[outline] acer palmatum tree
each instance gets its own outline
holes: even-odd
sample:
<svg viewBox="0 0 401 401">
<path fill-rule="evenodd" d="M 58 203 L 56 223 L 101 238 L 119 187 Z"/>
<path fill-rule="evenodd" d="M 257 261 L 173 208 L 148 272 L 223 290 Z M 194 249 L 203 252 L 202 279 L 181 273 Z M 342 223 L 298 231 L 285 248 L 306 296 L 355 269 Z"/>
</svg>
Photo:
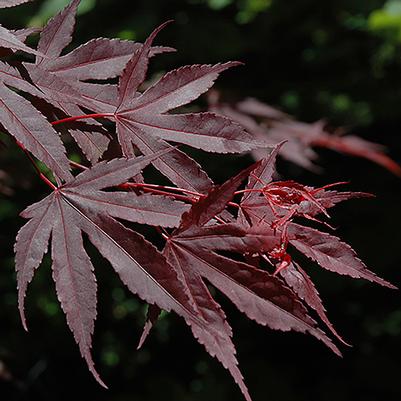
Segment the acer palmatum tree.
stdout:
<svg viewBox="0 0 401 401">
<path fill-rule="evenodd" d="M 185 105 L 207 92 L 221 72 L 238 64 L 234 62 L 212 65 L 190 65 L 171 71 L 143 91 L 150 57 L 174 49 L 153 45 L 154 39 L 167 22 L 156 29 L 143 44 L 102 38 L 92 40 L 62 56 L 63 49 L 71 42 L 79 0 L 74 0 L 48 23 L 40 33 L 37 49 L 29 48 L 23 41 L 36 30 L 26 29 L 15 31 L 0 27 L 0 46 L 3 59 L 0 63 L 0 121 L 4 132 L 13 137 L 49 189 L 49 196 L 23 210 L 21 215 L 29 221 L 18 232 L 15 246 L 19 309 L 23 325 L 27 329 L 24 300 L 27 288 L 51 243 L 52 272 L 58 298 L 70 328 L 89 369 L 100 384 L 106 387 L 95 368 L 91 355 L 91 344 L 96 316 L 97 287 L 93 264 L 85 249 L 83 234 L 111 264 L 128 289 L 149 304 L 147 321 L 138 344 L 142 346 L 161 310 L 172 311 L 183 317 L 197 340 L 228 369 L 247 400 L 251 400 L 238 365 L 230 327 L 224 312 L 210 292 L 210 285 L 226 295 L 240 311 L 260 324 L 272 329 L 310 333 L 337 354 L 341 354 L 331 337 L 345 343 L 329 321 L 316 288 L 308 275 L 291 256 L 291 249 L 296 249 L 327 270 L 356 278 L 363 278 L 390 288 L 395 287 L 368 270 L 350 247 L 332 234 L 305 224 L 312 221 L 329 230 L 328 211 L 338 203 L 353 198 L 371 196 L 366 193 L 337 191 L 340 183 L 314 188 L 291 181 L 273 181 L 276 156 L 288 145 L 244 129 L 246 116 L 236 119 L 233 112 L 225 112 L 239 122 L 213 112 L 175 114 L 169 112 Z M 179 144 L 220 154 L 253 151 L 266 156 L 218 187 L 195 160 L 179 149 Z M 161 252 L 140 233 L 129 227 L 127 221 L 154 227 L 165 242 Z M 172 182 L 170 186 L 146 182 L 141 172 L 151 164 Z M 71 160 L 64 144 L 69 141 L 69 136 L 73 137 L 87 163 L 78 163 Z M 0 1 L 0 7 L 14 6 L 27 1 Z M 261 104 L 249 105 L 249 114 L 257 114 Z M 37 166 L 37 159 L 50 169 L 45 175 Z M 312 316 L 318 317 L 331 335 L 327 335 Z M 29 61 L 23 61 L 16 51 L 23 51 Z M 117 146 L 107 152 L 111 141 Z M 291 125 L 284 114 L 280 118 Z"/>
</svg>

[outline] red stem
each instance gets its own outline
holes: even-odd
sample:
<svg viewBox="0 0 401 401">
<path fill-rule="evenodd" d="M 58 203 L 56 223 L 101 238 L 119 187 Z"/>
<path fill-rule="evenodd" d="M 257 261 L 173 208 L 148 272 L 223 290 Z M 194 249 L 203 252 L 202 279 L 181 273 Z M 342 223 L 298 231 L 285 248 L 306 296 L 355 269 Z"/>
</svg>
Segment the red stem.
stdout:
<svg viewBox="0 0 401 401">
<path fill-rule="evenodd" d="M 76 168 L 78 168 L 82 170 L 88 170 L 88 167 L 85 166 L 80 164 L 80 163 L 75 162 L 71 160 L 69 161 L 70 163 L 70 165 Z"/>
<path fill-rule="evenodd" d="M 173 197 L 178 200 L 181 200 L 193 203 L 197 201 L 196 200 L 184 195 L 176 194 L 158 189 L 152 187 L 148 187 L 148 185 L 152 185 L 153 184 L 137 183 L 126 183 L 118 186 L 118 187 L 122 189 L 126 189 L 139 188 L 145 192 L 157 194 L 167 196 Z M 162 186 L 156 186 L 162 188 L 164 187 Z"/>
<path fill-rule="evenodd" d="M 166 191 L 177 191 L 194 196 L 198 198 L 202 198 L 206 196 L 206 195 L 192 191 L 181 188 L 175 187 L 152 184 L 142 183 L 126 183 L 119 186 L 119 187 L 124 189 L 127 188 L 137 188 L 141 189 L 145 192 L 174 197 L 175 199 L 180 200 L 187 201 L 193 203 L 197 201 L 197 198 L 196 200 L 187 196 L 172 193 Z M 228 205 L 237 208 L 241 207 L 236 203 L 232 202 L 228 202 Z M 243 192 L 238 191 L 234 194 L 241 193 Z"/>
<path fill-rule="evenodd" d="M 56 190 L 57 188 L 40 170 L 37 165 L 35 161 L 29 152 L 21 142 L 17 141 L 16 142 L 17 144 L 20 148 L 25 154 L 38 174 L 42 181 L 46 183 L 52 190 Z"/>
<path fill-rule="evenodd" d="M 51 122 L 52 126 L 56 125 L 69 122 L 80 120 L 82 119 L 99 118 L 113 117 L 114 119 L 114 114 L 110 113 L 97 113 L 93 114 L 89 114 L 77 116 L 68 117 L 66 118 Z"/>
</svg>

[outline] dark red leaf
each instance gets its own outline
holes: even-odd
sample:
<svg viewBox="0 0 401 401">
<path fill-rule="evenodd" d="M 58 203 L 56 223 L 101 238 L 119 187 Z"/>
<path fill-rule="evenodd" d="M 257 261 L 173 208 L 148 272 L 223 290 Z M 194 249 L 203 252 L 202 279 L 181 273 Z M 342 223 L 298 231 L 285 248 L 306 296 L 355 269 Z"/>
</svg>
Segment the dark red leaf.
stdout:
<svg viewBox="0 0 401 401">
<path fill-rule="evenodd" d="M 286 331 L 291 330 L 310 333 L 322 341 L 336 353 L 341 354 L 337 348 L 317 326 L 315 322 L 308 315 L 306 310 L 290 290 L 284 287 L 278 279 L 263 271 L 241 262 L 218 255 L 208 250 L 194 248 L 180 243 L 179 238 L 175 243 L 187 256 L 187 263 L 201 275 L 228 297 L 238 308 L 250 318 L 273 329 Z M 209 245 L 213 248 L 213 242 Z"/>
<path fill-rule="evenodd" d="M 246 400 L 250 401 L 251 399 L 242 377 L 242 375 L 238 368 L 238 364 L 235 354 L 235 348 L 231 340 L 232 330 L 226 321 L 226 317 L 220 306 L 212 297 L 207 287 L 203 281 L 199 273 L 194 267 L 190 256 L 173 242 L 169 241 L 166 246 L 164 253 L 171 266 L 173 266 L 182 282 L 186 283 L 191 302 L 197 315 L 201 317 L 206 323 L 206 327 L 195 324 L 191 321 L 187 321 L 191 328 L 194 335 L 200 343 L 204 345 L 209 354 L 216 357 L 222 364 L 229 371 L 240 388 Z"/>
<path fill-rule="evenodd" d="M 348 245 L 342 242 L 338 238 L 311 228 L 293 223 L 289 226 L 289 232 L 290 243 L 301 252 L 318 263 L 321 267 L 339 274 L 346 275 L 356 278 L 363 278 L 395 290 L 396 287 L 388 282 L 376 276 L 373 272 L 369 271 L 360 259 L 356 255 L 352 248 Z"/>
<path fill-rule="evenodd" d="M 393 160 L 384 153 L 385 148 L 382 146 L 365 140 L 356 136 L 351 135 L 343 136 L 326 135 L 312 140 L 312 146 L 318 146 L 327 148 L 353 156 L 360 157 L 370 160 L 375 163 L 382 166 L 396 175 L 401 176 L 401 167 Z"/>
<path fill-rule="evenodd" d="M 204 225 L 225 209 L 226 205 L 233 199 L 235 192 L 248 175 L 258 167 L 260 163 L 256 163 L 249 167 L 224 183 L 211 189 L 206 196 L 202 198 L 192 206 L 189 212 L 184 214 L 179 228 L 177 233 L 181 233 L 193 227 L 199 227 Z"/>
<path fill-rule="evenodd" d="M 175 150 L 154 161 L 153 165 L 173 183 L 179 187 L 203 193 L 210 189 L 212 182 L 208 176 L 194 160 L 176 148 Z M 151 155 L 162 150 L 173 149 L 166 141 L 160 140 L 148 135 L 139 128 L 133 128 L 128 121 L 117 120 L 117 134 L 124 154 L 131 157 L 134 155 L 131 141 L 135 143 L 144 155 Z"/>
<path fill-rule="evenodd" d="M 71 79 L 84 80 L 100 80 L 112 78 L 120 75 L 131 57 L 142 45 L 138 42 L 126 41 L 117 39 L 97 38 L 90 41 L 73 50 L 69 53 L 54 60 L 49 60 L 46 64 L 46 69 L 60 77 Z M 152 47 L 150 50 L 150 56 L 164 52 L 174 51 L 174 49 L 163 47 Z"/>
<path fill-rule="evenodd" d="M 52 127 L 40 112 L 33 107 L 30 102 L 1 84 L 0 85 L 0 116 L 1 122 L 11 135 L 12 135 L 29 151 L 35 156 L 46 164 L 56 175 L 62 179 L 67 180 L 71 179 L 69 162 L 66 156 L 64 147 L 60 139 Z"/>
<path fill-rule="evenodd" d="M 37 56 L 43 56 L 43 54 L 39 51 L 32 49 L 26 45 L 13 33 L 7 29 L 0 25 L 0 47 L 8 48 L 11 49 L 16 50 L 20 50 L 30 54 L 33 54 Z"/>
<path fill-rule="evenodd" d="M 156 248 L 139 235 L 125 227 L 109 216 L 113 215 L 135 221 L 134 217 L 125 212 L 120 214 L 106 203 L 101 206 L 95 201 L 90 202 L 85 197 L 96 193 L 95 189 L 115 185 L 138 173 L 156 156 L 133 159 L 121 159 L 99 164 L 91 170 L 86 171 L 60 188 L 40 202 L 27 208 L 23 216 L 32 219 L 20 230 L 15 247 L 17 276 L 19 281 L 19 299 L 21 315 L 25 326 L 23 302 L 27 286 L 46 251 L 51 231 L 52 241 L 53 277 L 56 284 L 57 294 L 67 318 L 68 325 L 71 329 L 90 370 L 99 383 L 104 386 L 96 371 L 90 354 L 91 342 L 96 314 L 96 283 L 89 258 L 84 250 L 81 231 L 85 232 L 91 241 L 110 262 L 131 291 L 136 293 L 149 303 L 156 303 L 165 310 L 173 310 L 188 319 L 203 324 L 191 309 L 185 289 L 176 274 Z M 149 196 L 145 196 L 143 207 L 150 203 Z M 118 204 L 117 193 L 113 206 Z"/>
<path fill-rule="evenodd" d="M 150 332 L 151 329 L 158 319 L 161 312 L 161 309 L 156 305 L 151 305 L 153 304 L 149 305 L 148 306 L 148 307 L 145 324 L 143 330 L 142 334 L 138 343 L 137 349 L 139 350 L 143 345 Z"/>
<path fill-rule="evenodd" d="M 280 274 L 283 278 L 285 282 L 297 295 L 302 300 L 304 300 L 307 305 L 316 311 L 318 315 L 334 335 L 342 342 L 347 345 L 348 345 L 337 332 L 327 316 L 326 311 L 320 298 L 319 294 L 312 281 L 304 270 L 302 270 L 297 264 L 296 266 L 292 263 L 286 268 L 281 270 Z"/>
<path fill-rule="evenodd" d="M 74 30 L 76 13 L 80 0 L 73 0 L 66 7 L 46 24 L 41 33 L 38 45 L 38 51 L 47 56 L 47 58 L 52 59 L 57 58 L 65 47 L 71 42 L 73 30 Z M 46 63 L 46 59 L 38 57 L 36 61 L 36 64 Z"/>
</svg>

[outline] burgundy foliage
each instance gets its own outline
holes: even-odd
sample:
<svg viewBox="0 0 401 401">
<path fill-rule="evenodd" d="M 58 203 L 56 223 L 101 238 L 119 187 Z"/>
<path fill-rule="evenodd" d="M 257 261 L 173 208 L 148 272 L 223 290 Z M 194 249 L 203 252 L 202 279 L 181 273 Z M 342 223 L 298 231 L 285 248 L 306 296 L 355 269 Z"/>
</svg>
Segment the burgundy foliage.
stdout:
<svg viewBox="0 0 401 401">
<path fill-rule="evenodd" d="M 293 117 L 278 110 L 253 98 L 248 98 L 233 104 L 220 103 L 218 92 L 212 92 L 209 98 L 211 110 L 219 114 L 224 115 L 238 122 L 244 127 L 258 140 L 267 141 L 271 144 L 278 144 L 284 140 L 289 142 L 280 152 L 281 157 L 306 169 L 317 172 L 321 169 L 313 162 L 319 158 L 313 148 L 325 148 L 353 156 L 367 159 L 382 166 L 397 175 L 401 177 L 401 167 L 383 152 L 386 150 L 384 146 L 368 141 L 354 135 L 344 135 L 345 131 L 338 129 L 333 132 L 329 131 L 324 121 L 318 121 L 312 124 L 296 121 Z M 252 153 L 257 160 L 266 156 L 262 150 L 256 150 Z"/>
<path fill-rule="evenodd" d="M 51 243 L 52 272 L 59 301 L 81 353 L 94 377 L 103 387 L 91 356 L 92 337 L 96 318 L 97 287 L 93 264 L 85 249 L 87 239 L 112 266 L 128 289 L 149 304 L 147 321 L 138 347 L 142 345 L 162 310 L 173 311 L 183 317 L 198 342 L 230 372 L 246 399 L 250 397 L 238 366 L 231 328 L 221 307 L 213 297 L 210 286 L 221 292 L 247 317 L 271 329 L 310 333 L 340 356 L 340 351 L 319 325 L 318 318 L 338 340 L 343 341 L 330 322 L 317 290 L 308 275 L 291 257 L 291 248 L 295 248 L 326 270 L 371 281 L 390 288 L 394 287 L 367 269 L 351 248 L 337 237 L 304 224 L 312 221 L 327 229 L 328 210 L 340 202 L 370 194 L 334 190 L 340 183 L 314 188 L 291 181 L 273 181 L 277 154 L 311 168 L 311 146 L 323 146 L 369 158 L 399 173 L 399 169 L 372 145 L 354 137 L 329 136 L 320 126 L 308 127 L 265 105 L 249 99 L 232 107 L 215 104 L 212 109 L 227 116 L 209 112 L 183 114 L 170 112 L 193 101 L 209 90 L 221 72 L 239 64 L 234 62 L 212 65 L 185 66 L 169 72 L 143 91 L 150 58 L 173 49 L 152 44 L 166 23 L 157 28 L 143 44 L 104 38 L 94 39 L 66 54 L 61 52 L 71 42 L 79 0 L 73 1 L 50 21 L 41 32 L 36 51 L 23 43 L 35 30 L 12 31 L 0 26 L 0 52 L 11 57 L 17 50 L 26 53 L 29 62 L 13 56 L 13 64 L 0 61 L 0 123 L 30 160 L 51 191 L 46 198 L 28 207 L 21 215 L 29 221 L 18 232 L 15 246 L 19 309 L 23 325 L 27 329 L 24 307 L 26 290 Z M 208 152 L 225 153 L 257 152 L 267 156 L 219 186 L 215 185 L 194 159 L 178 148 L 179 143 Z M 127 222 L 153 226 L 165 242 L 161 252 L 141 234 L 128 227 Z M 141 172 L 150 164 L 171 181 L 172 186 L 146 183 Z M 65 144 L 73 148 L 72 138 L 81 150 L 85 165 L 70 161 Z M 23 4 L 24 0 L 0 0 L 0 8 Z M 46 175 L 37 168 L 35 158 L 44 163 L 51 173 Z M 105 153 L 112 141 L 115 150 Z M 252 116 L 263 119 L 260 124 Z"/>
</svg>

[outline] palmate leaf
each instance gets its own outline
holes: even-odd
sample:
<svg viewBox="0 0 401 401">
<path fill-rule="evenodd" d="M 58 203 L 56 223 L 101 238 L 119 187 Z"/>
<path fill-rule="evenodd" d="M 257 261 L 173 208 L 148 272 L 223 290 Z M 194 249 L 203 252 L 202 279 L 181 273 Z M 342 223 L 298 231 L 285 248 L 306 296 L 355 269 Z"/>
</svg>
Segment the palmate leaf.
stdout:
<svg viewBox="0 0 401 401">
<path fill-rule="evenodd" d="M 308 332 L 321 340 L 335 352 L 340 353 L 337 349 L 309 316 L 306 310 L 291 291 L 284 287 L 278 279 L 261 270 L 255 268 L 245 263 L 219 255 L 218 251 L 227 251 L 243 253 L 261 251 L 265 248 L 272 248 L 278 243 L 273 230 L 266 229 L 256 233 L 248 230 L 243 230 L 241 235 L 241 228 L 230 224 L 225 224 L 209 227 L 205 226 L 213 217 L 224 209 L 226 204 L 233 198 L 236 189 L 252 170 L 259 168 L 260 163 L 246 170 L 209 193 L 210 201 L 207 197 L 194 205 L 188 213 L 184 214 L 181 225 L 167 243 L 167 247 L 181 255 L 181 265 L 189 265 L 202 277 L 218 288 L 222 292 L 243 312 L 252 319 L 271 328 L 287 331 L 292 330 L 303 332 Z"/>
<path fill-rule="evenodd" d="M 391 284 L 378 277 L 367 269 L 349 245 L 342 242 L 336 237 L 312 228 L 298 224 L 291 223 L 284 228 L 286 241 L 308 257 L 315 261 L 323 268 L 341 274 L 357 278 L 363 278 L 390 288 L 396 288 Z M 275 192 L 274 205 L 267 201 L 268 193 L 264 194 L 271 184 L 275 167 L 275 160 L 282 144 L 274 149 L 268 158 L 264 159 L 250 177 L 246 189 L 252 192 L 246 192 L 241 201 L 238 221 L 243 227 L 263 225 L 269 227 L 289 211 L 286 205 L 287 199 L 286 186 L 278 187 L 281 191 Z M 330 330 L 340 341 L 345 342 L 338 334 L 329 320 L 318 293 L 307 273 L 294 262 L 280 271 L 281 276 L 286 284 L 294 291 L 298 298 L 302 300 L 317 313 Z M 312 218 L 342 201 L 358 197 L 368 197 L 373 195 L 357 192 L 340 192 L 328 189 L 331 185 L 317 189 L 304 186 L 304 192 L 312 195 L 310 199 L 299 200 L 299 204 L 294 203 L 290 208 L 296 208 L 296 215 Z M 201 245 L 198 238 L 196 242 Z M 276 245 L 274 249 L 279 249 Z"/>
<path fill-rule="evenodd" d="M 164 252 L 171 265 L 176 268 L 177 273 L 188 286 L 188 291 L 197 311 L 208 323 L 209 331 L 205 331 L 192 327 L 194 335 L 210 354 L 218 359 L 229 371 L 241 389 L 246 399 L 250 399 L 237 365 L 234 347 L 230 339 L 232 332 L 220 307 L 213 299 L 203 280 L 206 279 L 229 297 L 239 309 L 260 323 L 271 327 L 285 330 L 302 327 L 301 331 L 305 331 L 304 325 L 311 329 L 312 333 L 317 332 L 310 324 L 314 324 L 312 320 L 303 323 L 302 318 L 307 319 L 307 315 L 303 316 L 293 316 L 294 321 L 300 321 L 291 325 L 291 318 L 287 318 L 287 314 L 303 315 L 292 303 L 293 299 L 289 301 L 280 289 L 282 297 L 278 304 L 269 300 L 275 298 L 273 287 L 275 283 L 280 288 L 280 282 L 273 278 L 273 283 L 263 271 L 250 272 L 248 266 L 242 263 L 222 257 L 212 252 L 219 248 L 224 250 L 226 242 L 230 243 L 230 235 L 238 235 L 238 229 L 232 228 L 234 232 L 227 230 L 224 236 L 221 231 L 228 228 L 218 226 L 219 234 L 204 237 L 202 242 L 202 235 L 199 231 L 217 214 L 221 212 L 233 197 L 235 191 L 241 183 L 257 165 L 247 169 L 221 186 L 213 188 L 206 197 L 195 204 L 188 213 L 185 213 L 180 226 L 166 244 Z M 317 333 L 318 337 L 325 338 L 324 333 Z M 144 335 L 149 329 L 146 325 Z M 260 287 L 255 290 L 256 282 Z"/>
<path fill-rule="evenodd" d="M 189 211 L 183 215 L 180 226 L 168 240 L 163 252 L 169 262 L 175 269 L 182 282 L 186 284 L 190 299 L 196 311 L 207 323 L 208 330 L 188 322 L 195 336 L 211 355 L 216 357 L 229 371 L 241 389 L 246 399 L 250 399 L 237 365 L 234 347 L 231 340 L 232 331 L 221 308 L 212 297 L 204 281 L 205 279 L 229 297 L 237 307 L 249 317 L 264 325 L 285 331 L 293 329 L 303 332 L 309 332 L 326 343 L 335 353 L 340 352 L 317 326 L 315 322 L 309 317 L 305 308 L 296 299 L 295 295 L 281 284 L 279 280 L 265 272 L 243 263 L 218 255 L 217 251 L 221 250 L 244 253 L 258 251 L 273 247 L 277 242 L 272 230 L 268 235 L 266 229 L 261 232 L 246 231 L 239 226 L 230 224 L 207 225 L 215 216 L 223 211 L 241 183 L 251 172 L 259 167 L 260 163 L 257 163 L 220 186 L 210 190 L 207 196 L 195 203 Z M 151 308 L 140 342 L 141 346 L 159 312 L 156 308 Z"/>
<path fill-rule="evenodd" d="M 184 105 L 195 99 L 208 90 L 222 71 L 238 64 L 234 62 L 214 65 L 197 65 L 183 67 L 166 74 L 157 82 L 143 93 L 137 96 L 138 89 L 145 79 L 147 70 L 151 46 L 156 35 L 166 24 L 163 24 L 152 33 L 141 48 L 137 50 L 127 65 L 120 79 L 119 88 L 119 102 L 114 114 L 118 137 L 123 153 L 128 156 L 132 156 L 134 152 L 132 144 L 138 147 L 142 153 L 147 154 L 154 152 L 155 145 L 162 146 L 168 146 L 164 141 L 170 141 L 184 144 L 207 151 L 225 153 L 236 153 L 245 151 L 261 145 L 256 142 L 238 125 L 223 117 L 219 117 L 211 113 L 187 114 L 171 115 L 166 113 L 171 110 Z M 154 163 L 157 168 L 175 184 L 187 189 L 194 190 L 204 193 L 205 189 L 210 188 L 211 182 L 191 158 L 179 155 L 178 151 Z M 181 165 L 176 162 L 179 157 Z"/>
<path fill-rule="evenodd" d="M 159 252 L 141 236 L 116 221 L 115 217 L 131 221 L 169 226 L 177 225 L 181 214 L 188 209 L 183 204 L 165 199 L 160 203 L 154 195 L 136 196 L 132 193 L 117 192 L 113 194 L 100 191 L 104 187 L 119 185 L 138 173 L 160 153 L 152 156 L 133 159 L 115 159 L 108 163 L 101 163 L 92 169 L 82 173 L 55 191 L 42 201 L 27 208 L 21 215 L 31 220 L 19 231 L 15 247 L 19 305 L 22 321 L 26 328 L 23 302 L 27 286 L 46 251 L 48 240 L 52 238 L 53 275 L 59 300 L 66 315 L 68 324 L 91 371 L 99 382 L 103 384 L 97 374 L 90 354 L 91 342 L 96 314 L 96 284 L 91 263 L 83 247 L 82 232 L 86 233 L 90 240 L 111 263 L 129 289 L 151 304 L 155 303 L 165 310 L 174 310 L 194 325 L 204 325 L 191 308 L 185 289 L 174 271 Z"/>
<path fill-rule="evenodd" d="M 394 289 L 394 286 L 370 272 L 349 245 L 342 242 L 339 238 L 304 225 L 296 224 L 291 222 L 286 229 L 286 235 L 290 244 L 310 258 L 316 261 L 322 267 L 328 270 L 356 278 L 363 278 Z M 272 152 L 268 158 L 262 160 L 259 167 L 255 170 L 249 179 L 245 190 L 258 191 L 245 193 L 240 204 L 240 212 L 238 221 L 245 226 L 263 223 L 268 225 L 274 223 L 280 217 L 289 213 L 286 190 L 290 189 L 290 183 L 279 187 L 281 192 L 275 192 L 275 201 L 274 206 L 266 200 L 266 195 L 262 193 L 272 181 L 276 158 L 281 148 L 287 144 L 279 144 Z M 370 197 L 370 194 L 358 192 L 341 192 L 324 189 L 331 185 L 317 189 L 303 186 L 305 193 L 311 193 L 311 198 L 302 198 L 294 202 L 290 207 L 296 211 L 295 215 L 303 217 L 312 218 L 343 201 L 360 197 Z"/>
<path fill-rule="evenodd" d="M 71 41 L 79 0 L 73 0 L 67 7 L 49 21 L 41 33 L 38 47 L 47 58 L 37 57 L 35 64 L 23 63 L 31 80 L 40 91 L 32 94 L 45 100 L 62 111 L 69 116 L 82 114 L 80 107 L 101 112 L 111 112 L 115 110 L 115 92 L 112 85 L 102 85 L 79 82 L 79 79 L 92 79 L 109 78 L 120 72 L 134 51 L 141 47 L 140 43 L 116 40 L 102 39 L 89 42 L 69 54 L 60 57 L 61 52 Z M 74 124 L 71 134 L 78 144 L 89 161 L 93 164 L 97 162 L 109 145 L 109 140 L 102 130 L 93 130 L 82 124 Z M 169 48 L 162 48 L 151 49 L 151 55 L 173 50 Z M 90 120 L 89 125 L 101 126 L 94 120 Z"/>
</svg>

